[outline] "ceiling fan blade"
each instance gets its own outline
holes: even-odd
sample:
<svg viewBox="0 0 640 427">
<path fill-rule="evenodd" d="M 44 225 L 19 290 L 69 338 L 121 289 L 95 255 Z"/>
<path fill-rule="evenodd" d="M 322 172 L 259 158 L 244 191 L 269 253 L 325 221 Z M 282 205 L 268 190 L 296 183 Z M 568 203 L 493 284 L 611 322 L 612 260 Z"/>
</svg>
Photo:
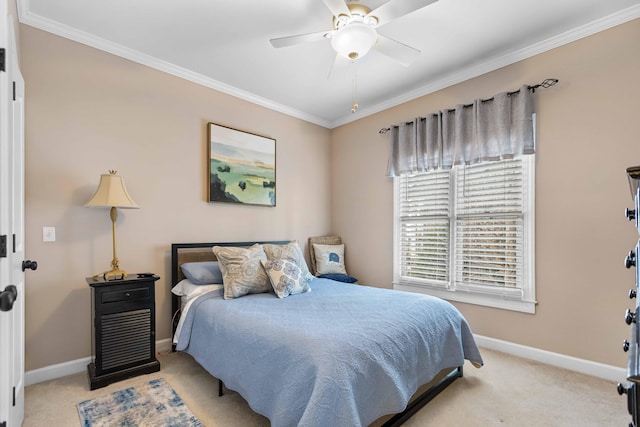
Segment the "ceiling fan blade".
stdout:
<svg viewBox="0 0 640 427">
<path fill-rule="evenodd" d="M 341 15 L 345 15 L 351 18 L 351 13 L 346 4 L 343 0 L 323 0 L 325 5 L 331 12 L 335 17 L 339 17 Z"/>
<path fill-rule="evenodd" d="M 378 21 L 377 27 L 381 26 L 393 20 L 422 8 L 439 0 L 390 0 L 379 7 L 371 11 L 366 17 L 376 17 Z"/>
<path fill-rule="evenodd" d="M 271 39 L 270 42 L 275 48 L 279 48 L 294 45 L 307 43 L 314 42 L 322 40 L 329 39 L 333 31 L 324 31 L 322 32 L 312 33 Z"/>
<path fill-rule="evenodd" d="M 389 38 L 378 34 L 378 40 L 373 49 L 394 60 L 407 67 L 418 57 L 421 51 L 409 46 Z"/>
</svg>

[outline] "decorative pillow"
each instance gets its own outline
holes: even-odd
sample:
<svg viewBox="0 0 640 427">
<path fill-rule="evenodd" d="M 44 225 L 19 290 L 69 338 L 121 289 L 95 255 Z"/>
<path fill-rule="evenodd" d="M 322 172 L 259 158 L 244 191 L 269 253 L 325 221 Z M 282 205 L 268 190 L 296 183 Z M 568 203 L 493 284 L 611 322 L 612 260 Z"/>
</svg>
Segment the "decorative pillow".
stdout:
<svg viewBox="0 0 640 427">
<path fill-rule="evenodd" d="M 286 259 L 296 264 L 300 269 L 305 280 L 309 282 L 315 277 L 310 273 L 302 252 L 296 240 L 284 245 L 268 244 L 262 244 L 268 260 L 275 260 Z"/>
<path fill-rule="evenodd" d="M 210 261 L 208 262 L 191 262 L 182 264 L 181 269 L 185 277 L 195 285 L 212 284 L 223 284 L 223 279 L 219 264 L 220 263 L 214 261 Z"/>
<path fill-rule="evenodd" d="M 333 273 L 330 273 L 326 274 L 322 274 L 317 277 L 329 279 L 336 281 L 347 283 L 353 283 L 357 282 L 358 279 L 354 277 L 344 274 Z"/>
<path fill-rule="evenodd" d="M 267 259 L 264 250 L 260 245 L 256 244 L 249 248 L 233 247 L 226 247 L 214 246 L 212 249 L 220 264 L 221 271 L 223 276 L 224 292 L 224 299 L 230 299 L 240 297 L 252 293 L 259 293 L 271 291 L 271 286 L 264 269 L 259 261 Z"/>
<path fill-rule="evenodd" d="M 336 245 L 326 245 L 313 243 L 316 260 L 316 275 L 335 273 L 347 275 L 344 262 L 344 244 Z"/>
<path fill-rule="evenodd" d="M 305 292 L 309 292 L 311 289 L 305 279 L 301 270 L 297 264 L 285 259 L 262 261 L 261 262 L 270 281 L 272 287 L 276 294 L 280 298 L 284 298 L 288 296 Z"/>
<path fill-rule="evenodd" d="M 308 238 L 308 245 L 310 264 L 309 264 L 312 274 L 316 275 L 317 270 L 316 259 L 313 245 L 314 243 L 318 244 L 331 245 L 338 245 L 343 243 L 341 237 L 336 235 L 331 235 L 327 236 L 317 236 Z"/>
</svg>

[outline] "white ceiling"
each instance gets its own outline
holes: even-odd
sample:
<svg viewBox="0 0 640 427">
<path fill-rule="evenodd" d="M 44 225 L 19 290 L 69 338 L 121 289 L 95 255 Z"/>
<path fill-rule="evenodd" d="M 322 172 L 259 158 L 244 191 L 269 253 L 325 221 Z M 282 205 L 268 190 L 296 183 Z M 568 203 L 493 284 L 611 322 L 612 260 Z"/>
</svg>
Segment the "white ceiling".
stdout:
<svg viewBox="0 0 640 427">
<path fill-rule="evenodd" d="M 329 40 L 276 49 L 268 41 L 274 38 L 332 29 L 332 14 L 320 0 L 18 0 L 19 17 L 21 22 L 115 54 L 221 91 L 326 127 L 332 128 L 443 88 L 630 20 L 640 17 L 640 0 L 441 0 L 378 28 L 379 33 L 420 50 L 421 54 L 409 67 L 405 67 L 374 51 L 352 64 L 347 60 L 327 78 L 335 57 Z M 359 111 L 352 115 L 353 75 L 356 70 Z M 362 0 L 372 10 L 386 0 Z M 398 2 L 410 2 L 414 0 L 390 0 Z"/>
</svg>

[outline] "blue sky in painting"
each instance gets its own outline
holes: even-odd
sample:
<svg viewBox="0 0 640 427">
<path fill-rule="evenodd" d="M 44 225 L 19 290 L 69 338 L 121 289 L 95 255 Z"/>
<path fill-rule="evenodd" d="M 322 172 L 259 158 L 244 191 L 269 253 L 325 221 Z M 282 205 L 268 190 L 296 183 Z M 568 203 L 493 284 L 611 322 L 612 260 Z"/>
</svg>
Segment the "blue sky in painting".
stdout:
<svg viewBox="0 0 640 427">
<path fill-rule="evenodd" d="M 275 140 L 265 137 L 246 132 L 241 131 L 210 123 L 210 157 L 233 159 L 241 161 L 258 162 L 275 167 Z"/>
<path fill-rule="evenodd" d="M 229 145 L 216 142 L 211 143 L 211 156 L 218 157 L 229 158 L 253 162 L 259 162 L 273 166 L 274 158 L 273 154 L 258 151 L 246 148 L 240 149 L 234 146 Z"/>
</svg>

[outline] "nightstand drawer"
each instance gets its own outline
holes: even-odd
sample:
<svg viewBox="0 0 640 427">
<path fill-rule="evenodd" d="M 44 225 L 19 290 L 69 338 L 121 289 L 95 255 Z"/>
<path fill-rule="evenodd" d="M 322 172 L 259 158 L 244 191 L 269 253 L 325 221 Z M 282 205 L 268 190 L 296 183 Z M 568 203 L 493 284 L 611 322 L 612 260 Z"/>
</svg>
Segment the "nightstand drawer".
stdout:
<svg viewBox="0 0 640 427">
<path fill-rule="evenodd" d="M 126 301 L 135 301 L 142 300 L 150 298 L 150 290 L 148 286 L 146 287 L 136 288 L 132 289 L 109 291 L 101 293 L 101 303 L 110 303 Z"/>
</svg>

